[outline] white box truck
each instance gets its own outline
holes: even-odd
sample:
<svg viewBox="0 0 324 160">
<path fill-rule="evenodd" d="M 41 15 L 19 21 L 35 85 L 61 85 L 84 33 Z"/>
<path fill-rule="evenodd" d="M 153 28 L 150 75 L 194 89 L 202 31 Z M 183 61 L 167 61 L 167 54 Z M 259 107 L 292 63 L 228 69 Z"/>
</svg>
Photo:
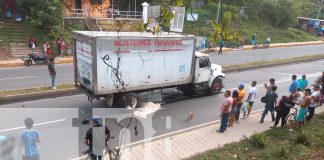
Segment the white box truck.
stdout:
<svg viewBox="0 0 324 160">
<path fill-rule="evenodd" d="M 140 92 L 151 90 L 175 87 L 182 91 L 185 94 L 192 95 L 198 92 L 203 92 L 211 94 L 216 94 L 220 92 L 223 86 L 222 79 L 226 76 L 222 71 L 222 67 L 218 65 L 210 63 L 208 55 L 195 52 L 195 37 L 191 35 L 184 35 L 173 33 L 160 33 L 154 36 L 152 33 L 132 32 L 107 32 L 85 31 L 73 31 L 74 57 L 74 77 L 76 86 L 87 95 L 89 100 L 102 97 L 106 98 L 106 105 L 111 106 L 114 100 L 119 99 L 125 99 L 125 93 Z"/>
</svg>

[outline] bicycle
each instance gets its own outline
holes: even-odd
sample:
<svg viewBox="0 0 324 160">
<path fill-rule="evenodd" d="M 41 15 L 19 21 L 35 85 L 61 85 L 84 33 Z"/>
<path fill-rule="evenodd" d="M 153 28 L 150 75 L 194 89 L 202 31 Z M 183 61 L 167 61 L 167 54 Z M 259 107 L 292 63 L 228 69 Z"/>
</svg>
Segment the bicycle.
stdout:
<svg viewBox="0 0 324 160">
<path fill-rule="evenodd" d="M 292 109 L 296 110 L 292 113 L 288 114 L 288 115 L 285 120 L 285 126 L 289 128 L 293 128 L 295 123 L 297 120 L 296 121 L 298 110 L 299 112 L 298 108 L 293 107 L 295 108 Z M 306 113 L 307 114 L 305 114 L 301 123 L 301 125 L 304 125 L 306 121 L 306 118 L 308 114 L 308 109 Z"/>
<path fill-rule="evenodd" d="M 115 147 L 116 148 L 111 148 L 109 144 L 110 141 L 111 140 L 115 137 L 111 137 L 111 138 L 108 142 L 107 140 L 105 148 L 103 152 L 102 160 L 106 160 L 107 158 L 107 156 L 109 156 L 109 160 L 119 160 L 120 158 L 120 149 Z M 90 149 L 81 153 L 83 153 L 83 154 L 87 155 L 86 159 L 84 160 L 95 160 L 91 158 L 92 151 L 91 153 Z"/>
</svg>

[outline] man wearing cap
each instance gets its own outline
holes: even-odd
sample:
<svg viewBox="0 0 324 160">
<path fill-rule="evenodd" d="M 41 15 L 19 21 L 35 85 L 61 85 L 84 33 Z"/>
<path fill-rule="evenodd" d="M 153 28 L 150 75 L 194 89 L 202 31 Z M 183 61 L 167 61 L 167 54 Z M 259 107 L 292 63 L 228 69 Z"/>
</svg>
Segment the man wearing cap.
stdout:
<svg viewBox="0 0 324 160">
<path fill-rule="evenodd" d="M 314 115 L 315 111 L 315 106 L 316 108 L 319 103 L 318 99 L 321 100 L 321 94 L 319 88 L 320 90 L 320 86 L 318 85 L 314 85 L 313 91 L 314 90 L 311 95 L 311 102 L 308 108 L 309 114 L 306 118 L 307 121 L 311 120 Z"/>
<path fill-rule="evenodd" d="M 244 84 L 241 83 L 238 88 L 238 92 L 237 107 L 237 111 L 235 116 L 235 120 L 238 122 L 239 120 L 240 112 L 243 102 L 243 101 L 245 94 L 244 88 Z"/>
<path fill-rule="evenodd" d="M 88 153 L 91 155 L 91 159 L 96 160 L 101 160 L 103 155 L 103 152 L 107 143 L 111 136 L 111 134 L 109 130 L 106 126 L 104 128 L 102 124 L 102 119 L 95 116 L 91 118 L 92 125 L 93 127 L 89 129 L 88 130 L 85 137 L 84 143 L 89 146 L 89 150 L 85 152 Z"/>
</svg>

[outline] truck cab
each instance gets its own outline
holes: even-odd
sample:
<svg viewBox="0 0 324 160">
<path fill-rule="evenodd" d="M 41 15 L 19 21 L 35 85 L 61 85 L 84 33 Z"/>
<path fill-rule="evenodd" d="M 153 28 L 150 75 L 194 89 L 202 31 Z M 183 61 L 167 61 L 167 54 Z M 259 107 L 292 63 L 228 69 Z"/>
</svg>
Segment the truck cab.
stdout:
<svg viewBox="0 0 324 160">
<path fill-rule="evenodd" d="M 195 63 L 193 78 L 192 83 L 185 86 L 182 86 L 180 90 L 184 92 L 186 95 L 190 95 L 191 96 L 198 93 L 207 93 L 210 95 L 219 94 L 224 86 L 222 81 L 225 76 L 225 75 L 222 71 L 222 67 L 219 65 L 211 63 L 209 59 L 209 55 L 200 52 L 196 52 L 195 54 L 194 65 Z"/>
</svg>

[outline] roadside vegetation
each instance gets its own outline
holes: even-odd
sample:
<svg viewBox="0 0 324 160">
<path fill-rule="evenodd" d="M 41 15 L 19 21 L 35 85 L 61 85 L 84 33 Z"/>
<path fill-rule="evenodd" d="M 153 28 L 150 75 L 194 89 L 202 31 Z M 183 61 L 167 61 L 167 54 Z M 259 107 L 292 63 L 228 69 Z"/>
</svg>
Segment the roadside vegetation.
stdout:
<svg viewBox="0 0 324 160">
<path fill-rule="evenodd" d="M 257 39 L 258 43 L 263 43 L 268 35 L 272 34 L 271 43 L 297 42 L 321 40 L 321 38 L 308 33 L 304 32 L 297 28 L 297 17 L 303 17 L 316 18 L 320 5 L 321 1 L 315 0 L 292 0 L 288 1 L 272 0 L 223 0 L 221 4 L 221 13 L 228 11 L 232 13 L 232 26 L 233 30 L 238 31 L 241 35 L 245 35 L 246 39 L 245 43 L 249 45 L 252 36 L 255 32 L 257 35 Z M 218 1 L 204 0 L 203 3 L 194 2 L 191 4 L 186 3 L 186 10 L 187 14 L 194 13 L 198 13 L 198 19 L 194 22 L 185 21 L 184 28 L 184 32 L 191 34 L 201 35 L 199 36 L 205 35 L 209 36 L 212 32 L 212 27 L 210 27 L 213 21 L 215 21 L 217 16 Z M 324 15 L 322 12 L 319 17 L 320 19 L 324 19 Z"/>
<path fill-rule="evenodd" d="M 291 132 L 286 128 L 281 128 L 269 130 L 265 132 L 252 135 L 251 137 L 238 142 L 224 145 L 222 148 L 211 150 L 201 154 L 192 157 L 187 160 L 216 160 L 223 159 L 230 160 L 241 159 L 260 160 L 258 159 L 266 160 L 271 159 L 282 160 L 291 159 L 302 160 L 307 159 L 316 160 L 320 160 L 324 159 L 324 113 L 315 116 L 310 122 L 305 125 L 299 130 Z"/>
</svg>

